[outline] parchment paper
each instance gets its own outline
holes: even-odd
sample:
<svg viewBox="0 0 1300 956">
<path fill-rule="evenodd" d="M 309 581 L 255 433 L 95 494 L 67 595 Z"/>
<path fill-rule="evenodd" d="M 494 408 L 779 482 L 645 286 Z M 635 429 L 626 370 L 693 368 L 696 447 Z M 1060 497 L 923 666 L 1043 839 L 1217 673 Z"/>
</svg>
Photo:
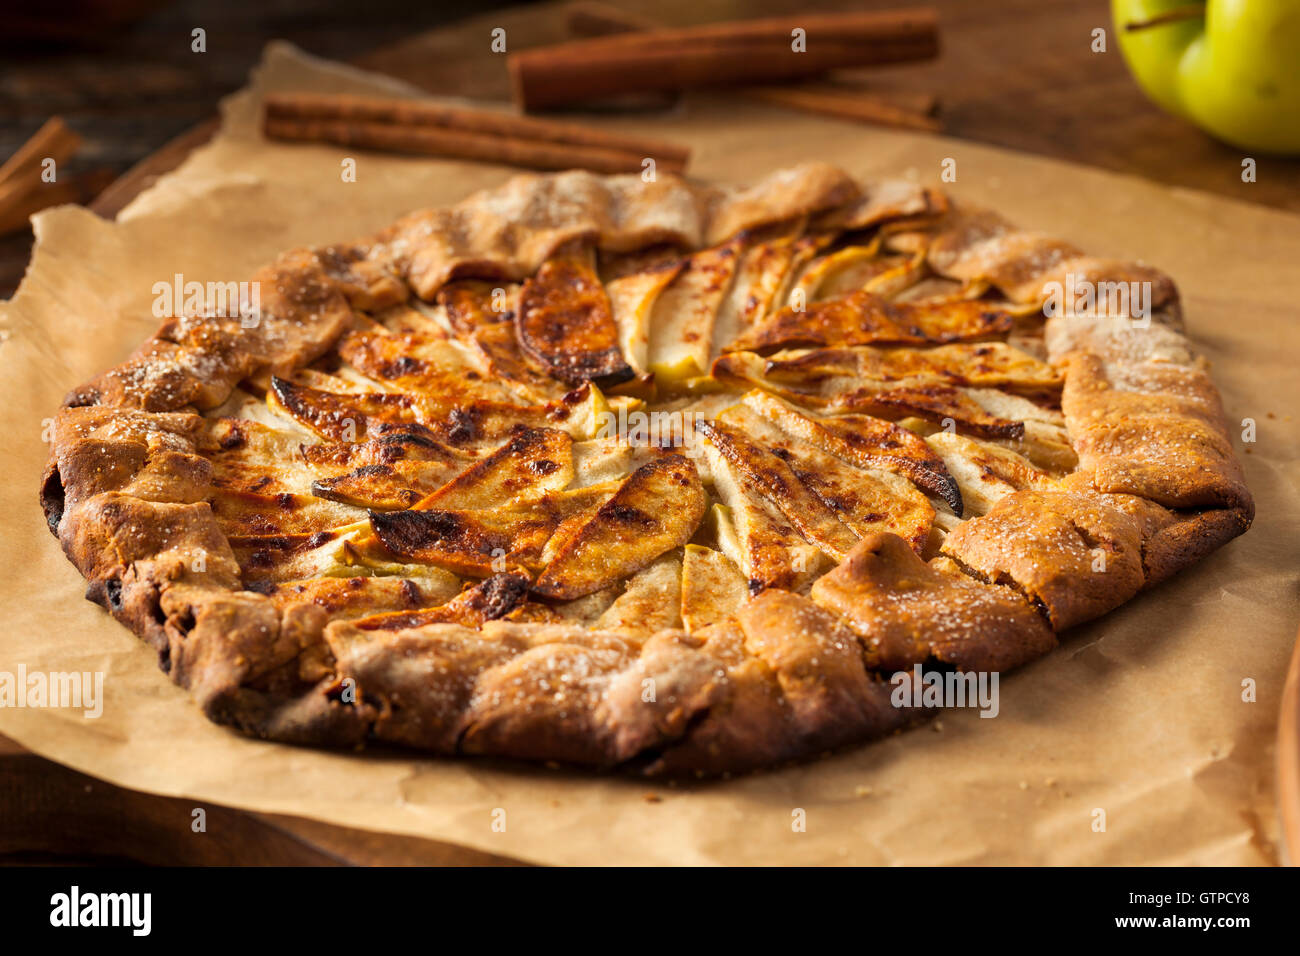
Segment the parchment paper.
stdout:
<svg viewBox="0 0 1300 956">
<path fill-rule="evenodd" d="M 669 116 L 607 119 L 608 125 L 691 142 L 696 177 L 740 181 L 809 157 L 830 160 L 865 178 L 904 172 L 937 181 L 942 159 L 957 160 L 956 196 L 996 204 L 1014 220 L 1101 254 L 1144 258 L 1173 274 L 1183 290 L 1191 333 L 1211 357 L 1231 420 L 1255 419 L 1258 441 L 1239 445 L 1260 512 L 1252 531 L 1180 576 L 1066 638 L 1058 651 L 1002 680 L 999 717 L 953 711 L 927 727 L 812 764 L 723 782 L 679 784 L 477 762 L 320 752 L 248 740 L 210 723 L 158 670 L 152 652 L 82 596 L 83 583 L 46 529 L 35 496 L 47 452 L 41 429 L 67 389 L 120 360 L 154 329 L 151 286 L 178 273 L 200 282 L 242 279 L 283 248 L 352 238 L 419 206 L 448 203 L 512 174 L 496 167 L 357 153 L 357 182 L 340 181 L 341 149 L 263 144 L 256 135 L 256 103 L 263 89 L 399 90 L 392 82 L 322 62 L 280 45 L 271 47 L 250 88 L 228 101 L 223 134 L 108 223 L 75 206 L 40 214 L 33 263 L 15 299 L 0 306 L 0 415 L 3 426 L 0 670 L 105 672 L 104 715 L 89 720 L 78 710 L 0 708 L 0 731 L 40 754 L 121 786 L 257 810 L 309 816 L 343 825 L 415 834 L 531 861 L 554 863 L 1148 863 L 1265 864 L 1278 860 L 1273 751 L 1279 693 L 1297 622 L 1297 387 L 1300 218 L 1071 165 L 942 138 L 889 132 L 726 99 L 697 97 Z M 1256 682 L 1255 702 L 1243 701 L 1243 679 Z M 806 831 L 792 827 L 796 809 L 806 811 Z M 497 809 L 505 809 L 505 832 L 492 829 Z M 1095 830 L 1096 809 L 1105 810 L 1106 830 Z"/>
</svg>

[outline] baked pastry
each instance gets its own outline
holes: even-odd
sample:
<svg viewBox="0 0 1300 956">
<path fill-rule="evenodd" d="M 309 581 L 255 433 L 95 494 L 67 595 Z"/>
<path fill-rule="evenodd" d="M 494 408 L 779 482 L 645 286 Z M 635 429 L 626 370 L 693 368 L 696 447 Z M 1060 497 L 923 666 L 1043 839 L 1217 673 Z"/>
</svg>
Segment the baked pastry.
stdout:
<svg viewBox="0 0 1300 956">
<path fill-rule="evenodd" d="M 914 668 L 1009 670 L 1052 649 L 1060 631 L 1105 613 L 1247 530 L 1254 514 L 1217 392 L 1182 331 L 1178 294 L 1170 278 L 1144 265 L 1095 257 L 904 180 L 862 186 L 835 167 L 809 163 L 739 189 L 573 172 L 520 176 L 451 208 L 414 213 L 365 241 L 286 253 L 257 275 L 257 312 L 175 315 L 126 362 L 72 392 L 58 413 L 41 499 L 51 529 L 88 582 L 87 594 L 157 650 L 161 666 L 217 721 L 272 740 L 343 747 L 379 740 L 442 754 L 481 754 L 658 772 L 721 772 L 761 767 L 890 733 L 923 715 L 891 700 L 890 674 Z M 1140 293 L 1074 297 L 1079 288 Z"/>
</svg>

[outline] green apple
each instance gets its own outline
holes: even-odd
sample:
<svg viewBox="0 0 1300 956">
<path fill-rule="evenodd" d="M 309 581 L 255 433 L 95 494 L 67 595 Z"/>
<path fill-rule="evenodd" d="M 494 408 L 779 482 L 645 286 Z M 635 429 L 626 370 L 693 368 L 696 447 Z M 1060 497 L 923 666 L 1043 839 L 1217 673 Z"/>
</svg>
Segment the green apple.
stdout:
<svg viewBox="0 0 1300 956">
<path fill-rule="evenodd" d="M 1300 0 L 1210 0 L 1203 4 L 1190 4 L 1182 0 L 1112 0 L 1112 12 L 1122 54 L 1141 87 L 1160 106 L 1195 123 L 1218 139 L 1246 150 L 1275 153 L 1300 153 Z M 1135 30 L 1126 29 L 1127 25 L 1149 23 Z"/>
</svg>

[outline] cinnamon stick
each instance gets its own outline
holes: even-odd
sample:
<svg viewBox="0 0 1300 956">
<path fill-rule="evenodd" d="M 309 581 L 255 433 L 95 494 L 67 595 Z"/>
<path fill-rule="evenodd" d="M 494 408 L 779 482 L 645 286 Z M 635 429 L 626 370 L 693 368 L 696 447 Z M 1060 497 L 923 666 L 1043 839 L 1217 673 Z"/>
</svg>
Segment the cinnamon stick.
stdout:
<svg viewBox="0 0 1300 956">
<path fill-rule="evenodd" d="M 53 116 L 0 167 L 0 183 L 7 183 L 20 179 L 30 178 L 32 184 L 38 184 L 43 161 L 47 158 L 55 159 L 56 167 L 70 158 L 81 143 L 81 137 L 69 128 L 60 116 Z"/>
<path fill-rule="evenodd" d="M 521 51 L 508 56 L 516 103 L 524 110 L 546 109 L 630 92 L 687 89 L 748 83 L 769 83 L 804 78 L 837 68 L 892 63 L 935 57 L 938 51 L 937 13 L 931 8 L 909 10 L 838 14 L 813 14 L 681 28 L 621 33 Z M 799 35 L 803 36 L 803 49 L 797 49 Z"/>
<path fill-rule="evenodd" d="M 403 126 L 389 123 L 328 119 L 298 119 L 267 116 L 263 129 L 269 138 L 306 142 L 320 142 L 365 149 L 473 160 L 544 170 L 583 168 L 602 173 L 641 172 L 645 158 L 654 158 L 658 167 L 668 172 L 681 172 L 685 164 L 670 157 L 661 159 L 642 152 L 628 152 L 601 147 L 530 140 L 428 126 Z"/>
<path fill-rule="evenodd" d="M 644 158 L 654 158 L 658 166 L 670 172 L 682 172 L 690 158 L 689 148 L 658 140 L 616 134 L 571 123 L 562 123 L 485 110 L 474 110 L 412 100 L 386 99 L 337 94 L 285 93 L 267 95 L 265 131 L 274 138 L 307 139 L 356 146 L 501 162 L 550 169 L 580 166 L 604 172 L 639 171 Z"/>
<path fill-rule="evenodd" d="M 939 100 L 931 94 L 902 91 L 878 92 L 840 83 L 823 81 L 787 86 L 757 86 L 740 88 L 738 94 L 748 99 L 780 105 L 822 115 L 892 127 L 934 132 L 942 127 L 935 115 Z M 568 5 L 566 23 L 570 34 L 583 37 L 602 36 L 663 28 L 660 23 L 595 0 L 579 0 Z"/>
</svg>

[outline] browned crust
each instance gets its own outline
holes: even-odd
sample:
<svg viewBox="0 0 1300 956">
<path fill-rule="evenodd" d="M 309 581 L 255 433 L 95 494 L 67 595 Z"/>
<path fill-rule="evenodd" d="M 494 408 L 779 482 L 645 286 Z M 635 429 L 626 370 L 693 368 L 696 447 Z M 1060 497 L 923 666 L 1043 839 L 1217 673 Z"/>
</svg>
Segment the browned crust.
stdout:
<svg viewBox="0 0 1300 956">
<path fill-rule="evenodd" d="M 485 754 L 662 772 L 718 772 L 763 767 L 890 733 L 917 716 L 892 704 L 883 671 L 933 659 L 964 669 L 1012 668 L 1050 649 L 1056 632 L 1104 612 L 1214 550 L 1247 528 L 1254 514 L 1215 389 L 1177 331 L 1178 293 L 1168 278 L 1141 265 L 1089 258 L 1070 245 L 1016 230 L 993 214 L 952 209 L 939 193 L 909 186 L 864 190 L 834 167 L 813 164 L 740 191 L 581 173 L 520 177 L 449 209 L 412 214 L 369 241 L 285 254 L 259 273 L 263 309 L 256 321 L 171 319 L 125 363 L 73 391 L 55 418 L 51 458 L 39 495 L 51 529 L 88 582 L 87 594 L 154 647 L 171 679 L 189 690 L 211 718 L 254 735 L 295 743 L 348 747 L 378 739 L 444 754 Z M 211 509 L 211 464 L 199 450 L 203 411 L 220 405 L 244 379 L 287 376 L 323 355 L 358 320 L 355 311 L 385 308 L 414 293 L 429 302 L 451 278 L 528 279 L 559 249 L 578 240 L 613 253 L 660 247 L 694 250 L 747 231 L 808 217 L 832 229 L 884 228 L 902 249 L 910 232 L 926 234 L 928 266 L 942 276 L 989 283 L 1014 303 L 1041 303 L 1044 284 L 1072 268 L 1092 277 L 1152 280 L 1163 331 L 1146 343 L 1121 338 L 1102 322 L 1058 322 L 1047 331 L 1050 357 L 1065 369 L 1064 412 L 1082 467 L 1056 490 L 1018 491 L 948 535 L 942 557 L 926 565 L 894 535 L 869 535 L 806 597 L 771 587 L 733 617 L 690 635 L 673 629 L 650 636 L 513 620 L 526 579 L 511 571 L 440 607 L 460 609 L 451 622 L 427 623 L 436 597 L 407 586 L 370 589 L 361 624 L 334 616 L 355 582 L 242 590 L 240 566 Z M 395 416 L 374 415 L 377 436 Z"/>
</svg>

